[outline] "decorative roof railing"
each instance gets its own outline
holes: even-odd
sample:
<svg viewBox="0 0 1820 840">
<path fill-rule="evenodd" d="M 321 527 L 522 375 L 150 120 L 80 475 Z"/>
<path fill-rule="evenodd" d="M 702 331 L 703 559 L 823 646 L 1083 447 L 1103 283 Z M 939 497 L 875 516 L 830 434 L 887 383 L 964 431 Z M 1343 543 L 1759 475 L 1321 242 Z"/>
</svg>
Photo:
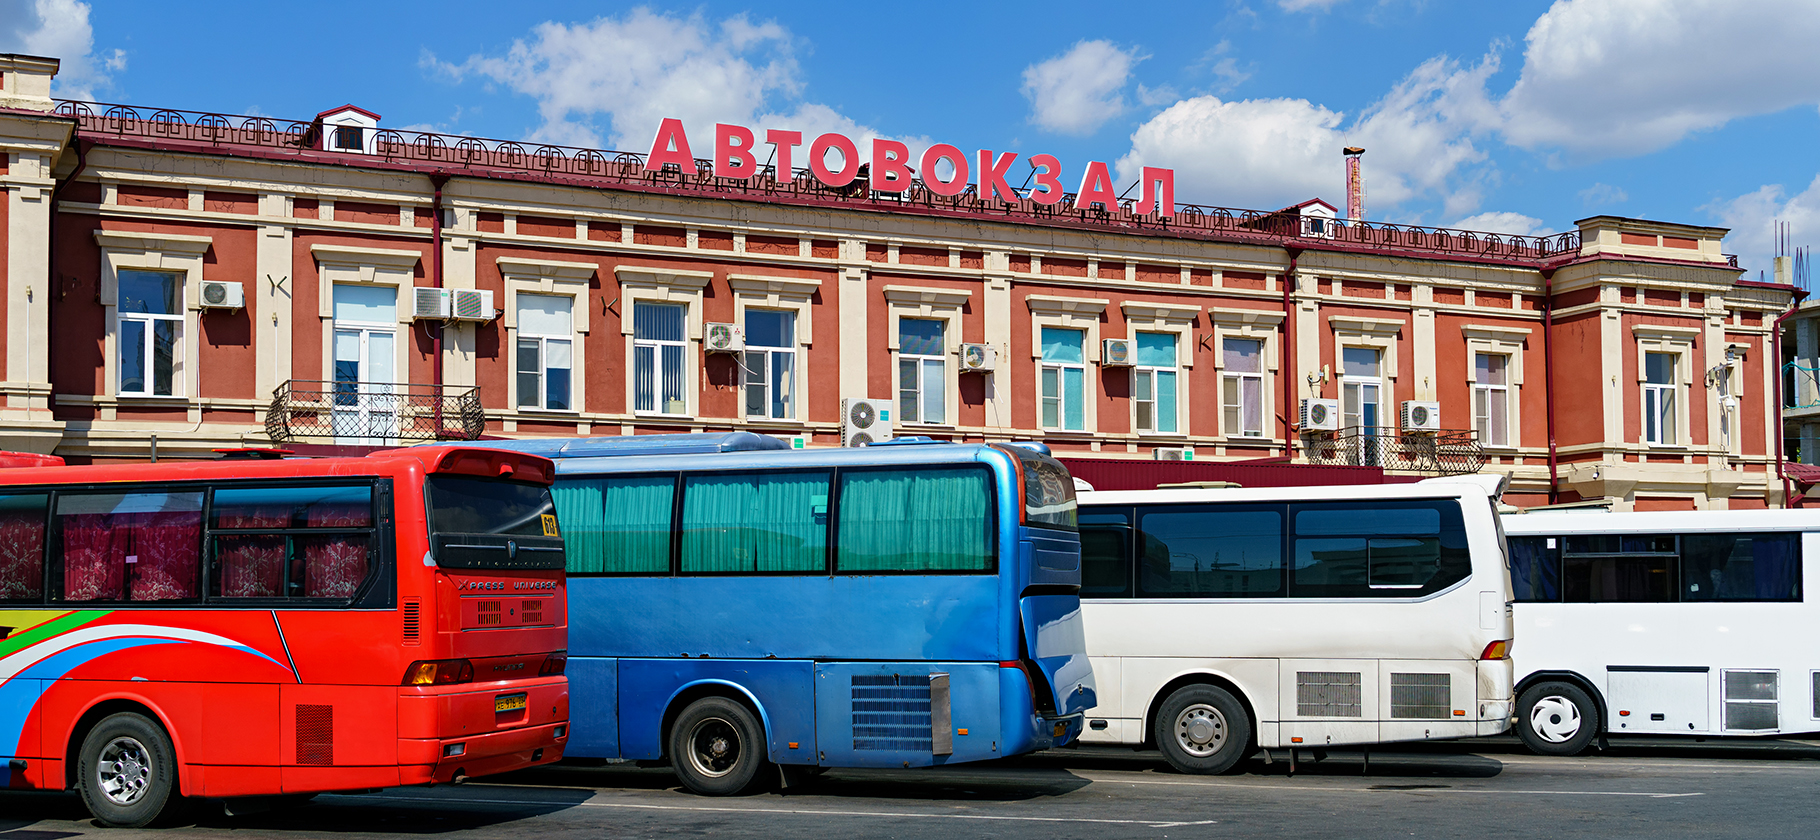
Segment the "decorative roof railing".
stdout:
<svg viewBox="0 0 1820 840">
<path fill-rule="evenodd" d="M 602 188 L 720 196 L 759 201 L 840 206 L 853 209 L 994 218 L 1008 221 L 1214 238 L 1326 250 L 1390 251 L 1438 257 L 1525 263 L 1551 262 L 1578 254 L 1581 242 L 1577 230 L 1542 237 L 1492 233 L 1382 222 L 1316 218 L 1289 211 L 1263 211 L 1178 203 L 1174 217 L 1137 213 L 1134 200 L 1122 198 L 1114 208 L 1074 209 L 1074 193 L 1052 206 L 1034 202 L 1022 188 L 1017 203 L 981 197 L 973 184 L 956 196 L 938 195 L 918 180 L 903 194 L 870 190 L 864 178 L 839 188 L 823 184 L 802 168 L 786 181 L 769 165 L 748 180 L 715 177 L 710 159 L 696 159 L 694 171 L 646 171 L 644 154 L 379 128 L 373 130 L 373 153 L 321 149 L 322 123 L 62 100 L 55 113 L 75 120 L 79 131 L 90 138 L 135 139 L 169 147 L 228 155 L 253 150 L 342 165 L 382 165 L 480 177 L 533 180 Z"/>
</svg>

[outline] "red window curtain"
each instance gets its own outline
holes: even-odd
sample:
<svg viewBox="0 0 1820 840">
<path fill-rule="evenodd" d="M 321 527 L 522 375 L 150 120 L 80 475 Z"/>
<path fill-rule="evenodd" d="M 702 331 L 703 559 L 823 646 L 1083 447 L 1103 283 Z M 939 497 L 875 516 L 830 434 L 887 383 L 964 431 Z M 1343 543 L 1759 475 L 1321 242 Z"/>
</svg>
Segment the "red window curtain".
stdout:
<svg viewBox="0 0 1820 840">
<path fill-rule="evenodd" d="M 34 599 L 42 596 L 42 563 L 45 533 L 44 513 L 41 507 L 37 510 L 0 512 L 0 599 Z"/>
<path fill-rule="evenodd" d="M 124 560 L 127 543 L 127 528 L 115 528 L 114 517 L 108 514 L 71 514 L 62 516 L 64 576 L 64 599 L 72 601 L 120 600 L 124 593 Z"/>
<path fill-rule="evenodd" d="M 356 594 L 368 571 L 368 536 L 359 534 L 304 537 L 299 539 L 303 564 L 304 597 L 351 598 Z M 370 505 L 328 505 L 313 506 L 306 514 L 306 527 L 368 527 L 371 523 Z"/>
<path fill-rule="evenodd" d="M 117 518 L 135 520 L 132 547 L 137 559 L 131 574 L 130 599 L 136 601 L 165 600 L 196 598 L 199 594 L 199 551 L 201 516 L 199 511 L 128 514 Z"/>
<path fill-rule="evenodd" d="M 276 597 L 282 594 L 285 547 L 285 537 L 273 535 L 236 535 L 219 537 L 216 543 L 220 567 L 219 594 L 224 597 Z M 217 511 L 217 527 L 238 529 L 283 528 L 290 524 L 291 507 L 286 505 L 236 507 Z"/>
</svg>

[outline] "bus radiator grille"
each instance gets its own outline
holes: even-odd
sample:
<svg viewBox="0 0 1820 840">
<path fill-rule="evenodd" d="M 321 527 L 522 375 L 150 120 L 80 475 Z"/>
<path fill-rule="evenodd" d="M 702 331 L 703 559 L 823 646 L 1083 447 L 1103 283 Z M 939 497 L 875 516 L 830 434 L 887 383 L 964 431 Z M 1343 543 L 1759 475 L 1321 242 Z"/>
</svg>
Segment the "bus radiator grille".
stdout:
<svg viewBox="0 0 1820 840">
<path fill-rule="evenodd" d="M 1726 670 L 1723 676 L 1724 728 L 1733 731 L 1771 731 L 1779 728 L 1778 671 Z"/>
<path fill-rule="evenodd" d="M 1423 673 L 1403 674 L 1391 673 L 1391 718 L 1396 719 L 1451 719 L 1451 696 L 1450 675 L 1443 673 Z"/>
<path fill-rule="evenodd" d="M 295 708 L 295 752 L 298 765 L 333 766 L 333 706 L 326 704 L 298 704 Z"/>
<path fill-rule="evenodd" d="M 927 675 L 855 675 L 850 680 L 853 750 L 932 752 L 932 724 L 931 678 Z"/>
<path fill-rule="evenodd" d="M 1303 717 L 1362 717 L 1362 685 L 1361 674 L 1356 672 L 1297 672 L 1297 715 Z"/>
</svg>

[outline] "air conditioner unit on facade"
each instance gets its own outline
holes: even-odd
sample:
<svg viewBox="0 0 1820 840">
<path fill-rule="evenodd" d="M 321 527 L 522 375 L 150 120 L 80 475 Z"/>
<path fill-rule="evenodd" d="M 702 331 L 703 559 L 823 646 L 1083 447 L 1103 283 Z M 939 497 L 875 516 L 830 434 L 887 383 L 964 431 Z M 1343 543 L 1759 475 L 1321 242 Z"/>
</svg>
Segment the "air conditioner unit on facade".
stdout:
<svg viewBox="0 0 1820 840">
<path fill-rule="evenodd" d="M 1154 450 L 1154 459 L 1160 461 L 1194 461 L 1194 449 L 1190 447 L 1173 448 L 1169 447 L 1159 447 Z"/>
<path fill-rule="evenodd" d="M 959 369 L 961 373 L 975 372 L 990 372 L 995 369 L 996 361 L 996 350 L 992 345 L 984 344 L 961 344 Z"/>
<path fill-rule="evenodd" d="M 1301 401 L 1299 426 L 1302 431 L 1335 431 L 1339 428 L 1340 416 L 1339 404 L 1337 400 L 1329 399 L 1305 399 Z"/>
<path fill-rule="evenodd" d="M 708 353 L 736 353 L 743 352 L 745 348 L 742 330 L 737 325 L 729 323 L 706 323 L 705 327 L 704 348 Z"/>
<path fill-rule="evenodd" d="M 200 308 L 244 309 L 244 288 L 240 282 L 205 281 L 201 284 L 200 295 Z"/>
<path fill-rule="evenodd" d="M 1132 343 L 1131 339 L 1103 339 L 1102 365 L 1108 367 L 1128 367 L 1134 365 Z"/>
<path fill-rule="evenodd" d="M 891 403 L 887 401 L 857 398 L 850 398 L 842 400 L 842 446 L 855 447 L 890 440 L 892 436 Z"/>
<path fill-rule="evenodd" d="M 457 289 L 452 291 L 451 317 L 453 320 L 482 322 L 489 321 L 496 317 L 491 290 L 477 290 Z"/>
<path fill-rule="evenodd" d="M 1401 416 L 1401 430 L 1408 432 L 1434 432 L 1439 430 L 1439 402 L 1406 400 L 1402 403 Z"/>
<path fill-rule="evenodd" d="M 417 320 L 448 320 L 451 312 L 451 297 L 449 289 L 440 288 L 414 287 L 413 291 L 412 306 L 412 317 Z"/>
</svg>

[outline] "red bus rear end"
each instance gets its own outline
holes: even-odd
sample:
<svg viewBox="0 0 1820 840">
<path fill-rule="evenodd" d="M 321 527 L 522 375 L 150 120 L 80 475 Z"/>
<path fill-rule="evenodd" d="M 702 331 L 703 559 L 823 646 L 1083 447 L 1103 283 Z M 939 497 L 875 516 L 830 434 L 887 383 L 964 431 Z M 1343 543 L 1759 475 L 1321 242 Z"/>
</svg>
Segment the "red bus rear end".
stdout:
<svg viewBox="0 0 1820 840">
<path fill-rule="evenodd" d="M 0 470 L 0 788 L 80 790 L 97 819 L 112 825 L 143 825 L 180 797 L 270 796 L 448 781 L 556 761 L 567 737 L 563 555 L 549 494 L 552 465 L 531 455 L 455 448 L 388 451 L 359 459 L 241 461 Z"/>
</svg>

